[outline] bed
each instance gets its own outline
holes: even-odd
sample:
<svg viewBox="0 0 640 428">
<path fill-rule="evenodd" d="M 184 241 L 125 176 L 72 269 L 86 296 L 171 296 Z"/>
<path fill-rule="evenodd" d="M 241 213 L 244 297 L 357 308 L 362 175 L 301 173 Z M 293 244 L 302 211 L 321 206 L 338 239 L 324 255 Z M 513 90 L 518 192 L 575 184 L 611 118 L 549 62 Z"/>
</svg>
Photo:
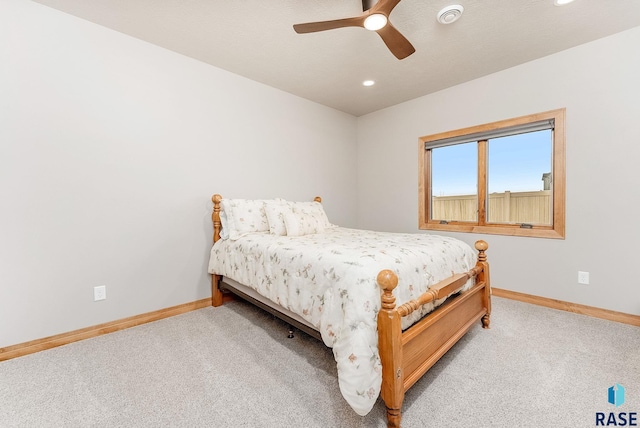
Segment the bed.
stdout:
<svg viewBox="0 0 640 428">
<path fill-rule="evenodd" d="M 386 405 L 388 427 L 400 427 L 403 394 L 480 319 L 484 328 L 489 328 L 491 311 L 489 269 L 486 257 L 487 242 L 477 241 L 474 249 L 454 238 L 425 234 L 397 234 L 342 228 L 329 223 L 318 196 L 313 202 L 290 202 L 282 200 L 227 200 L 216 194 L 212 197 L 214 240 L 209 265 L 212 276 L 212 306 L 219 306 L 236 295 L 255 304 L 319 339 L 332 348 L 337 365 L 340 389 L 345 399 L 359 415 L 369 413 L 379 394 Z"/>
</svg>

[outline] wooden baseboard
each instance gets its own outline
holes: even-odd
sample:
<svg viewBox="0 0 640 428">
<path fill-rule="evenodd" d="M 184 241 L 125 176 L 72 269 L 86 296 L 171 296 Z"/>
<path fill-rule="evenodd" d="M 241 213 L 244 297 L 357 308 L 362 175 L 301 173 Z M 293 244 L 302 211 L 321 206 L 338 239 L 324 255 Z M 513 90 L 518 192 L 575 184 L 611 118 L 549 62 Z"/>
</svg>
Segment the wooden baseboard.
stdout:
<svg viewBox="0 0 640 428">
<path fill-rule="evenodd" d="M 575 313 L 617 322 L 640 327 L 640 316 L 583 305 L 563 301 L 512 291 L 496 288 L 492 288 L 492 294 L 497 297 L 501 297 L 509 299 L 546 307 Z"/>
<path fill-rule="evenodd" d="M 132 327 L 203 308 L 211 305 L 211 298 L 207 298 L 196 301 L 175 306 L 114 321 L 65 333 L 10 346 L 4 348 L 0 348 L 0 361 L 8 360 L 52 348 Z"/>
<path fill-rule="evenodd" d="M 48 337 L 6 347 L 0 349 L 0 362 L 86 339 L 117 331 L 177 315 L 210 306 L 212 298 L 208 298 L 163 309 L 114 321 Z M 492 294 L 495 296 L 551 308 L 590 316 L 640 327 L 640 316 L 557 300 L 498 288 L 492 288 Z"/>
</svg>

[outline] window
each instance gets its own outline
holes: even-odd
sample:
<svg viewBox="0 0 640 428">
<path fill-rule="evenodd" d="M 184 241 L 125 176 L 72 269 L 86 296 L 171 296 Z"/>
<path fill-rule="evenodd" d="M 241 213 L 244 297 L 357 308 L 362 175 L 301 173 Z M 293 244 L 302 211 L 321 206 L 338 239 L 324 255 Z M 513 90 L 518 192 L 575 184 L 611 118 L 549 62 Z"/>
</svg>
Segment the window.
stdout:
<svg viewBox="0 0 640 428">
<path fill-rule="evenodd" d="M 563 239 L 565 234 L 565 148 L 564 133 L 565 109 L 551 111 L 419 138 L 419 229 L 483 233 Z"/>
</svg>

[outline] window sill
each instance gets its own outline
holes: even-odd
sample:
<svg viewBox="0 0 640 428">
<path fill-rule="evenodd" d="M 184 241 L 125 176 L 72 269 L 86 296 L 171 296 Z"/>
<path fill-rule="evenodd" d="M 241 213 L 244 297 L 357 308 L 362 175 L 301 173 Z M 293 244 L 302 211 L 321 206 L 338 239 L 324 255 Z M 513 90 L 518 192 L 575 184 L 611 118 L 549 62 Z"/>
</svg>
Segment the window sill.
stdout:
<svg viewBox="0 0 640 428">
<path fill-rule="evenodd" d="M 546 227 L 522 228 L 516 225 L 512 226 L 481 226 L 472 224 L 456 223 L 443 224 L 439 223 L 422 223 L 418 226 L 420 230 L 430 230 L 454 232 L 502 235 L 510 236 L 531 237 L 557 239 L 565 239 L 564 230 L 555 230 L 550 227 Z"/>
</svg>

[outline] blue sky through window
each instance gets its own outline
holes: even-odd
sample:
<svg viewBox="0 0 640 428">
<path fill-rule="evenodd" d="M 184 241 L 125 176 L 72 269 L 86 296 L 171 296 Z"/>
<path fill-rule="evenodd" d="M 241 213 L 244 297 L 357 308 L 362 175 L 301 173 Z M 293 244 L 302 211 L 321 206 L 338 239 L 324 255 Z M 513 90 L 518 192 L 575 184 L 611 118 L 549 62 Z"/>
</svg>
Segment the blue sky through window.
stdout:
<svg viewBox="0 0 640 428">
<path fill-rule="evenodd" d="M 545 130 L 492 139 L 489 142 L 489 158 L 488 173 L 489 193 L 500 193 L 508 190 L 514 192 L 543 190 L 542 174 L 551 172 L 552 158 L 552 130 Z M 468 195 L 477 194 L 477 142 L 473 142 L 432 149 L 432 195 L 437 196 Z"/>
</svg>

